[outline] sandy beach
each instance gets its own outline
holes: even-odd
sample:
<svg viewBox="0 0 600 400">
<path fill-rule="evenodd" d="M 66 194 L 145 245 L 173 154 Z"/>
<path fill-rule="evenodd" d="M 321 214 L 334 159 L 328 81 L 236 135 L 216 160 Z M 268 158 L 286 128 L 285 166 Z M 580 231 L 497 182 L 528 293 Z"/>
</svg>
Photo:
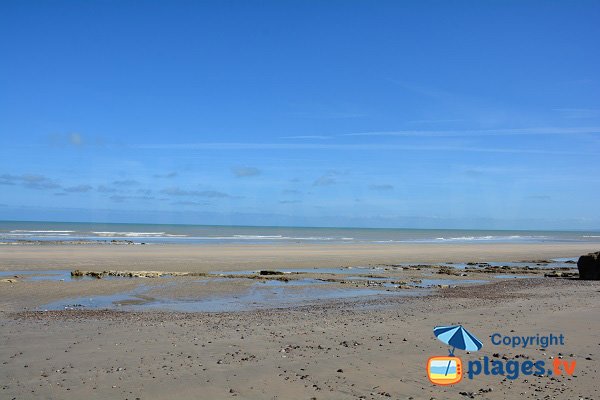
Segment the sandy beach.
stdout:
<svg viewBox="0 0 600 400">
<path fill-rule="evenodd" d="M 0 113 L 0 400 L 468 400 L 600 400 L 600 163 L 600 59 L 598 53 L 600 2 L 346 1 L 34 1 L 0 0 L 0 35 L 1 75 Z"/>
<path fill-rule="evenodd" d="M 458 284 L 428 289 L 423 295 L 387 295 L 382 287 L 379 295 L 320 300 L 306 304 L 277 304 L 246 311 L 218 312 L 185 312 L 150 310 L 140 312 L 93 309 L 38 311 L 37 307 L 57 299 L 81 296 L 99 296 L 136 289 L 142 283 L 158 281 L 143 278 L 83 280 L 79 282 L 19 280 L 0 286 L 0 358 L 2 365 L 0 384 L 2 398 L 95 399 L 229 398 L 252 399 L 423 399 L 464 398 L 503 399 L 519 397 L 565 399 L 598 399 L 596 380 L 600 339 L 599 283 L 548 277 L 535 270 L 524 279 L 492 279 L 478 266 L 472 272 L 445 276 Z M 498 244 L 480 245 L 342 246 L 311 245 L 293 246 L 2 246 L 0 253 L 1 270 L 106 269 L 188 271 L 201 272 L 292 267 L 341 267 L 382 264 L 543 260 L 558 257 L 573 257 L 592 250 L 589 245 Z M 503 376 L 481 374 L 452 386 L 434 385 L 428 381 L 425 367 L 428 357 L 448 355 L 448 348 L 431 333 L 434 326 L 462 324 L 479 337 L 485 345 L 477 354 L 456 353 L 466 363 L 486 357 L 494 360 L 545 361 L 549 366 L 555 358 L 577 360 L 574 375 L 532 375 L 509 379 Z M 146 295 L 184 298 L 229 293 L 237 296 L 256 283 L 251 279 L 212 280 L 201 289 L 187 277 L 168 277 Z M 525 336 L 552 333 L 565 335 L 564 346 L 516 348 L 492 345 L 490 336 L 495 333 Z M 416 269 L 381 269 L 378 273 L 409 281 L 441 276 L 435 266 Z M 337 279 L 326 291 L 342 290 L 349 281 Z M 460 285 L 466 279 L 488 279 L 484 284 Z"/>
<path fill-rule="evenodd" d="M 304 267 L 311 268 L 404 263 L 478 262 L 483 261 L 507 261 L 536 260 L 557 257 L 575 257 L 596 250 L 596 245 L 588 243 L 538 243 L 418 244 L 358 244 L 346 245 L 342 244 L 244 245 L 109 245 L 5 245 L 0 248 L 0 270 L 21 269 L 89 269 L 93 270 L 118 269 L 208 272 L 218 270 L 229 271 L 264 268 Z"/>
</svg>

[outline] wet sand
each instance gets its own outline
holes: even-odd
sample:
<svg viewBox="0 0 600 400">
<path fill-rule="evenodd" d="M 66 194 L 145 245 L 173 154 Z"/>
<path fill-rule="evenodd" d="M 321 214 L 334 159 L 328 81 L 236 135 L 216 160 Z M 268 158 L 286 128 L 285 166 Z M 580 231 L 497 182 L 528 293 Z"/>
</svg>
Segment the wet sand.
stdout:
<svg viewBox="0 0 600 400">
<path fill-rule="evenodd" d="M 2 373 L 0 385 L 4 398 L 175 399 L 217 398 L 396 399 L 469 398 L 472 391 L 480 399 L 537 398 L 569 399 L 578 398 L 598 399 L 597 384 L 600 310 L 596 305 L 600 299 L 599 284 L 562 280 L 534 279 L 499 283 L 470 289 L 446 289 L 428 298 L 387 298 L 365 304 L 339 302 L 296 309 L 217 314 L 87 312 L 3 313 L 0 321 Z M 446 355 L 446 347 L 434 338 L 431 330 L 434 325 L 462 323 L 484 340 L 484 348 L 476 355 L 459 354 L 466 360 L 481 356 L 514 358 L 551 361 L 561 353 L 567 358 L 578 360 L 575 377 L 521 377 L 512 381 L 499 376 L 479 376 L 450 387 L 434 386 L 427 381 L 424 368 L 427 358 L 433 355 Z M 538 346 L 528 349 L 489 346 L 489 335 L 495 332 L 524 335 L 552 332 L 565 334 L 565 347 L 541 350 Z"/>
<path fill-rule="evenodd" d="M 470 262 L 535 260 L 557 257 L 575 257 L 598 249 L 593 245 L 577 243 L 569 244 L 491 244 L 487 243 L 467 244 L 373 244 L 363 245 L 347 244 L 247 245 L 19 245 L 0 245 L 0 270 L 29 269 L 63 269 L 102 270 L 113 269 L 206 272 L 218 270 L 229 271 L 255 269 L 306 267 L 325 268 L 330 267 L 406 263 Z"/>
<path fill-rule="evenodd" d="M 161 280 L 185 283 L 168 290 L 168 296 L 190 296 L 194 291 L 183 276 L 175 278 L 26 282 L 0 283 L 0 398 L 99 399 L 222 399 L 229 398 L 252 399 L 437 399 L 454 398 L 505 399 L 511 398 L 596 399 L 600 397 L 596 383 L 600 356 L 600 282 L 547 278 L 537 274 L 535 278 L 502 280 L 483 285 L 434 289 L 425 297 L 395 296 L 373 296 L 273 309 L 221 313 L 139 312 L 88 310 L 38 312 L 28 310 L 55 298 L 115 293 L 137 287 L 141 282 Z M 195 271 L 288 267 L 331 267 L 366 264 L 486 261 L 510 261 L 572 257 L 593 250 L 581 245 L 558 246 L 554 245 L 394 246 L 343 247 L 297 246 L 216 246 L 194 249 L 187 246 L 87 247 L 17 246 L 0 249 L 0 265 L 3 270 L 64 268 Z M 466 363 L 484 356 L 499 360 L 543 360 L 550 365 L 558 357 L 578 362 L 573 376 L 521 376 L 511 381 L 504 376 L 480 375 L 451 386 L 436 386 L 428 382 L 424 366 L 431 355 L 447 355 L 447 347 L 432 336 L 433 326 L 463 324 L 485 343 L 479 353 L 456 352 Z M 496 332 L 508 335 L 564 334 L 565 346 L 518 348 L 491 345 L 489 336 Z M 244 290 L 233 279 L 214 286 L 220 291 Z M 396 272 L 413 278 L 430 270 Z M 470 272 L 468 277 L 454 276 L 450 279 L 476 279 Z"/>
</svg>

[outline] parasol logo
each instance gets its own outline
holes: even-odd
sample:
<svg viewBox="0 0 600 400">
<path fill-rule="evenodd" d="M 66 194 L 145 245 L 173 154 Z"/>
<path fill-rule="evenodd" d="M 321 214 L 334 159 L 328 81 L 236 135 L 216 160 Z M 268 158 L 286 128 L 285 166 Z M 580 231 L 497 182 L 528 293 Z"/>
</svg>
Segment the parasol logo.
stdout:
<svg viewBox="0 0 600 400">
<path fill-rule="evenodd" d="M 462 360 L 454 355 L 456 349 L 467 351 L 477 351 L 483 347 L 482 342 L 460 325 L 456 326 L 445 326 L 435 327 L 433 331 L 436 338 L 449 346 L 449 356 L 434 356 L 429 358 L 427 364 L 427 372 L 429 380 L 433 383 L 439 385 L 449 385 L 457 383 L 462 380 L 463 372 Z"/>
<path fill-rule="evenodd" d="M 505 355 L 501 357 L 499 353 L 494 353 L 491 357 L 486 355 L 474 360 L 469 360 L 463 365 L 462 359 L 454 355 L 456 350 L 471 352 L 480 350 L 483 346 L 482 342 L 462 326 L 439 326 L 434 328 L 433 332 L 437 339 L 447 345 L 449 354 L 445 356 L 435 356 L 428 359 L 426 368 L 429 380 L 435 385 L 451 385 L 460 382 L 464 374 L 471 380 L 480 375 L 494 375 L 503 376 L 507 379 L 513 380 L 521 376 L 535 375 L 540 377 L 561 375 L 574 376 L 577 362 L 573 359 L 564 359 L 560 352 L 557 357 L 549 357 L 552 361 L 551 365 L 547 365 L 545 360 L 530 360 L 529 358 L 511 359 Z M 514 349 L 519 347 L 524 348 L 541 346 L 542 351 L 549 346 L 565 346 L 565 334 L 539 334 L 526 336 L 514 335 L 509 336 L 495 333 L 490 336 L 492 346 L 504 346 Z"/>
</svg>

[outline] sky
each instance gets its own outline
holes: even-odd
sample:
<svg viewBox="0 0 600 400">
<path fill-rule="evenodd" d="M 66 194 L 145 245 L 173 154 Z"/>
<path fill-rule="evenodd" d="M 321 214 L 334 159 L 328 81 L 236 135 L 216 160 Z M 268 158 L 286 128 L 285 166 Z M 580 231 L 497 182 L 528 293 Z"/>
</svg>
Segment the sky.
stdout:
<svg viewBox="0 0 600 400">
<path fill-rule="evenodd" d="M 600 51 L 600 1 L 16 1 L 0 1 L 0 219 L 205 224 L 497 229 L 600 229 Z"/>
</svg>

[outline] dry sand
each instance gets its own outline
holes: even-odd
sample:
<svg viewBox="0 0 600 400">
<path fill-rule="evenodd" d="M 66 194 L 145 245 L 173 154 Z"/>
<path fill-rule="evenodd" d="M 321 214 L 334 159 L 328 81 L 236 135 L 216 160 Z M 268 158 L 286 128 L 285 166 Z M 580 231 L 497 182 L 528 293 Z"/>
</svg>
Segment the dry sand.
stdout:
<svg viewBox="0 0 600 400">
<path fill-rule="evenodd" d="M 445 399 L 452 398 L 505 399 L 600 399 L 596 382 L 600 361 L 600 283 L 548 278 L 535 278 L 456 288 L 440 289 L 426 297 L 375 296 L 368 299 L 323 302 L 310 306 L 231 313 L 201 313 L 89 311 L 31 312 L 18 310 L 62 296 L 118 292 L 139 284 L 136 280 L 64 282 L 22 282 L 0 285 L 0 398 L 35 399 L 217 399 L 228 398 L 251 399 Z M 580 245 L 362 246 L 217 246 L 193 248 L 189 246 L 82 247 L 16 246 L 0 248 L 1 269 L 162 269 L 199 271 L 287 266 L 331 266 L 410 262 L 511 261 L 575 256 L 595 249 Z M 484 341 L 484 347 L 477 353 L 456 352 L 466 362 L 483 357 L 552 362 L 558 356 L 578 361 L 574 376 L 522 376 L 512 381 L 500 376 L 478 376 L 451 386 L 435 386 L 426 379 L 425 366 L 428 356 L 447 355 L 447 347 L 433 337 L 433 326 L 462 324 Z M 489 336 L 495 332 L 507 335 L 564 334 L 565 345 L 542 349 L 538 346 L 522 349 L 491 345 Z"/>
</svg>

